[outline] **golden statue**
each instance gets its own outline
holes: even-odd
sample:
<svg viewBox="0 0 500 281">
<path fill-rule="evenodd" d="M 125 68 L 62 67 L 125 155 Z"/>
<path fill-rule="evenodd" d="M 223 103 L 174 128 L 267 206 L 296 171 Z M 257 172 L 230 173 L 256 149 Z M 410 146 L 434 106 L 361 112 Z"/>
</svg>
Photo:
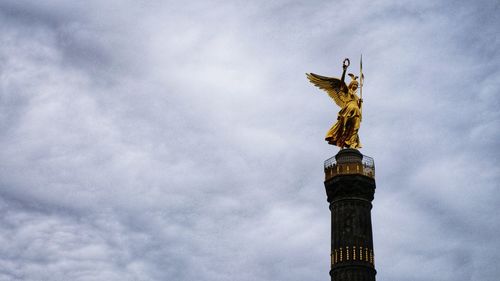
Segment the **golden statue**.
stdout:
<svg viewBox="0 0 500 281">
<path fill-rule="evenodd" d="M 362 73 L 362 62 L 360 62 L 360 83 L 355 79 L 359 78 L 350 73 L 348 74 L 352 79 L 348 86 L 344 81 L 346 71 L 351 62 L 346 58 L 343 63 L 343 72 L 340 80 L 336 78 L 327 77 L 311 73 L 305 73 L 310 82 L 321 89 L 325 90 L 328 94 L 341 109 L 338 114 L 337 122 L 333 125 L 327 133 L 325 139 L 329 144 L 337 146 L 341 148 L 361 148 L 361 145 L 358 134 L 362 117 L 361 109 L 363 100 L 356 93 L 359 85 L 361 96 L 362 94 L 362 85 L 364 77 Z"/>
</svg>

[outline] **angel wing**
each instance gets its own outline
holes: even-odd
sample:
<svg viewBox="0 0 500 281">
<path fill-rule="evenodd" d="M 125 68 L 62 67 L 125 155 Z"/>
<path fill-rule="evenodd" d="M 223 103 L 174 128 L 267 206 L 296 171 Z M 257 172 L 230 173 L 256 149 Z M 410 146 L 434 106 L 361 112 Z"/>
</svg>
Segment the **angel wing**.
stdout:
<svg viewBox="0 0 500 281">
<path fill-rule="evenodd" d="M 347 94 L 347 87 L 345 83 L 339 79 L 335 78 L 322 76 L 312 73 L 305 73 L 310 82 L 319 88 L 325 90 L 328 94 L 335 102 L 339 107 L 343 108 L 348 101 Z"/>
</svg>

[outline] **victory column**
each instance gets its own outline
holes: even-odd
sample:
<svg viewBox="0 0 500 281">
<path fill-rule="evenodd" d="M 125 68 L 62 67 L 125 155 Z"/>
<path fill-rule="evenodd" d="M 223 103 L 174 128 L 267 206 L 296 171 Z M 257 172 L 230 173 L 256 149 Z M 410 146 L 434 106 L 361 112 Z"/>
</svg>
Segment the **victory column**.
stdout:
<svg viewBox="0 0 500 281">
<path fill-rule="evenodd" d="M 338 113 L 337 120 L 326 134 L 325 140 L 330 144 L 340 147 L 340 151 L 333 157 L 324 162 L 325 179 L 324 183 L 331 213 L 331 266 L 330 275 L 332 281 L 375 281 L 376 271 L 374 265 L 374 256 L 371 217 L 372 202 L 374 198 L 375 186 L 375 169 L 373 159 L 360 153 L 357 149 L 361 147 L 358 133 L 362 117 L 362 89 L 364 78 L 362 71 L 362 60 L 360 60 L 360 74 L 358 83 L 358 76 L 349 73 L 351 80 L 348 86 L 344 81 L 346 71 L 351 62 L 346 58 L 342 64 L 343 71 L 340 79 L 322 76 L 312 73 L 305 74 L 310 82 L 326 92 L 341 109 Z M 359 87 L 360 96 L 356 95 Z"/>
</svg>

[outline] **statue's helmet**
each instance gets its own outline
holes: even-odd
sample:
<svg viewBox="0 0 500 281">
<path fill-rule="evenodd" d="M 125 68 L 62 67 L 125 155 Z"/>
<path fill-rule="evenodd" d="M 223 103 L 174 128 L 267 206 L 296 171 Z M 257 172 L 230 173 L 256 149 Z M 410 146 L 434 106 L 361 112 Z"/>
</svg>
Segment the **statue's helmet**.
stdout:
<svg viewBox="0 0 500 281">
<path fill-rule="evenodd" d="M 355 84 L 357 89 L 359 86 L 359 84 L 357 80 L 355 80 L 359 77 L 351 73 L 347 74 L 350 76 L 352 80 L 351 81 L 349 84 L 348 88 L 352 88 L 353 84 L 354 86 Z"/>
</svg>

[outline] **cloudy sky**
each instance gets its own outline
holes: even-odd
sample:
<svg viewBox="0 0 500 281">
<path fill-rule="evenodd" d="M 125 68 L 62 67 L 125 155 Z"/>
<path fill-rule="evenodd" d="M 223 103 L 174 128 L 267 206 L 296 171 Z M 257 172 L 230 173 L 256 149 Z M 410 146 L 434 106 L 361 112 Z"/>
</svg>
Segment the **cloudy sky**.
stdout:
<svg viewBox="0 0 500 281">
<path fill-rule="evenodd" d="M 363 121 L 360 133 L 364 154 L 375 157 L 377 187 L 372 215 L 378 280 L 393 281 L 444 280 L 498 280 L 500 252 L 500 112 L 500 5 L 498 1 L 169 1 L 44 1 L 1 0 L 0 8 L 0 280 L 137 280 L 214 281 L 329 280 L 330 218 L 323 183 L 323 161 L 338 151 L 322 139 L 336 117 L 339 108 L 305 79 L 305 71 L 339 77 L 344 56 L 352 59 L 351 71 L 358 72 L 358 57 L 362 52 L 365 76 Z"/>
</svg>

